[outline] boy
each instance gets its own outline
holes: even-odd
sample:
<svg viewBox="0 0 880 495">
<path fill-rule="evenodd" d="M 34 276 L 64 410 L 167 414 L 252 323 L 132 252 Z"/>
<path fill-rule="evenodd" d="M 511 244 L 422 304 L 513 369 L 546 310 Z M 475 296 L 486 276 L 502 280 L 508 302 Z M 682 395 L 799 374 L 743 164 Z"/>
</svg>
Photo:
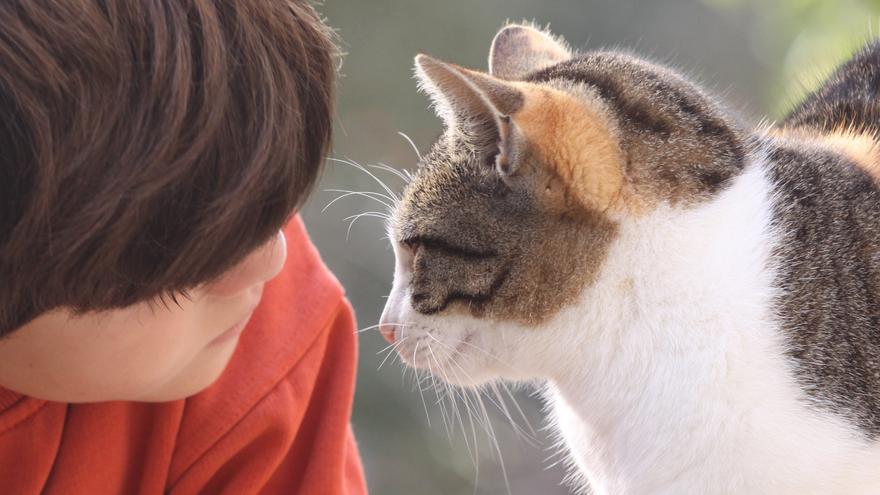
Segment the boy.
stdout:
<svg viewBox="0 0 880 495">
<path fill-rule="evenodd" d="M 0 3 L 0 452 L 1 493 L 128 494 L 251 493 L 358 494 L 366 491 L 349 423 L 355 369 L 353 316 L 337 282 L 321 263 L 294 213 L 315 182 L 330 139 L 335 53 L 330 33 L 305 0 L 210 1 L 206 0 L 11 0 Z"/>
</svg>

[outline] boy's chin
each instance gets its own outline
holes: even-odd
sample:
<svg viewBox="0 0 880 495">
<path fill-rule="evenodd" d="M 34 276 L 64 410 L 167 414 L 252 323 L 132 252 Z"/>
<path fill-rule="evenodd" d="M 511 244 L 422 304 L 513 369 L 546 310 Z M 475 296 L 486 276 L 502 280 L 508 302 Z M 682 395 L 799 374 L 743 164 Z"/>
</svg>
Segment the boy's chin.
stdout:
<svg viewBox="0 0 880 495">
<path fill-rule="evenodd" d="M 165 383 L 136 398 L 128 399 L 140 402 L 167 402 L 185 399 L 195 395 L 207 389 L 220 378 L 230 361 L 235 348 L 235 343 L 234 342 L 222 349 L 213 349 L 200 355 L 187 367 L 176 376 L 172 378 Z"/>
</svg>

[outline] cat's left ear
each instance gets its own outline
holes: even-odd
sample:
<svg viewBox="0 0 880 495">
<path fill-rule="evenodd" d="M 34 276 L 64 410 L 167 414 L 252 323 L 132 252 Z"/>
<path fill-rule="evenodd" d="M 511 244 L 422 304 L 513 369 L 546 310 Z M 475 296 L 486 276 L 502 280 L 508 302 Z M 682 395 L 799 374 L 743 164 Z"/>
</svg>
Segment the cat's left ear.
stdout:
<svg viewBox="0 0 880 495">
<path fill-rule="evenodd" d="M 514 83 L 448 63 L 421 54 L 416 57 L 416 75 L 422 88 L 432 99 L 436 110 L 448 129 L 453 129 L 479 147 L 489 150 L 498 150 L 497 164 L 501 173 L 513 173 L 511 154 L 515 147 L 514 141 L 518 135 L 516 125 L 509 117 L 523 106 L 525 95 Z"/>
</svg>

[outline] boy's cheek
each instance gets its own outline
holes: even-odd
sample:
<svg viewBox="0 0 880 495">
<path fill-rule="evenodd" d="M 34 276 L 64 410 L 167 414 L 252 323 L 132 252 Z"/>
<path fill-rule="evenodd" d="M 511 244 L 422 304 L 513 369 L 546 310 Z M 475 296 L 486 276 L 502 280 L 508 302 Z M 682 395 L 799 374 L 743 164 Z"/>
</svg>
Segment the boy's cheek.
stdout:
<svg viewBox="0 0 880 495">
<path fill-rule="evenodd" d="M 0 342 L 0 385 L 30 396 L 62 402 L 88 402 L 112 400 L 168 400 L 179 398 L 179 394 L 191 394 L 208 385 L 222 371 L 236 344 L 211 349 L 207 344 L 226 323 L 209 317 L 212 313 L 228 319 L 236 315 L 222 313 L 224 309 L 192 304 L 188 307 L 166 312 L 124 311 L 72 319 L 62 314 L 45 314 Z"/>
</svg>

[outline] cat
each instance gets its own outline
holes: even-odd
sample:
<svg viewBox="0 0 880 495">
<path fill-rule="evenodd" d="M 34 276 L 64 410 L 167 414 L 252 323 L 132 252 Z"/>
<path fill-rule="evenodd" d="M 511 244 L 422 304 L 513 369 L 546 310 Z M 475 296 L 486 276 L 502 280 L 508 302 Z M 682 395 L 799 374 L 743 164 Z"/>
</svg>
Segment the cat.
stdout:
<svg viewBox="0 0 880 495">
<path fill-rule="evenodd" d="M 880 118 L 880 42 L 869 43 L 777 125 L 749 128 L 697 86 L 670 69 L 620 51 L 573 52 L 564 41 L 535 26 L 512 23 L 497 33 L 490 48 L 488 74 L 417 55 L 416 76 L 444 123 L 445 132 L 423 158 L 388 226 L 396 260 L 393 285 L 379 328 L 410 366 L 428 369 L 450 383 L 470 387 L 501 380 L 545 382 L 552 417 L 580 479 L 575 484 L 601 494 L 880 494 L 880 153 L 876 133 Z"/>
</svg>

